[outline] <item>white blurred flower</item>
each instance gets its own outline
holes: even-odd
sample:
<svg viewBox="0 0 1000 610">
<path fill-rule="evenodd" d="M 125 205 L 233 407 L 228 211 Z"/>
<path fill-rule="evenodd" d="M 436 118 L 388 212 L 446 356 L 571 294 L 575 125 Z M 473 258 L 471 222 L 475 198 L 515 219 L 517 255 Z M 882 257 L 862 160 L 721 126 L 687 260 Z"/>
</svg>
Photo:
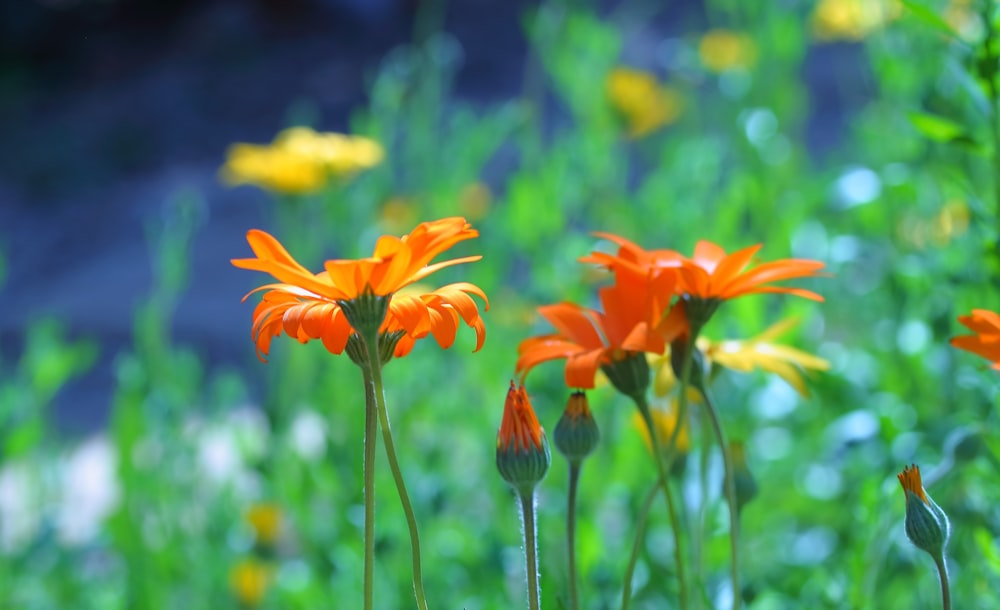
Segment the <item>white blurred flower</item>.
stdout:
<svg viewBox="0 0 1000 610">
<path fill-rule="evenodd" d="M 9 553 L 18 549 L 30 539 L 38 529 L 41 521 L 38 496 L 39 476 L 24 462 L 11 462 L 0 469 L 0 552 Z"/>
<path fill-rule="evenodd" d="M 299 456 L 305 460 L 312 461 L 321 458 L 325 450 L 326 434 L 327 434 L 326 423 L 323 417 L 314 411 L 306 410 L 298 413 L 292 423 L 290 432 L 293 448 Z"/>
<path fill-rule="evenodd" d="M 106 437 L 99 436 L 85 442 L 70 453 L 63 461 L 61 475 L 62 485 L 56 511 L 56 527 L 59 540 L 65 544 L 76 545 L 86 543 L 96 536 L 104 520 L 116 507 L 121 494 L 120 485 L 117 477 L 118 457 L 115 449 Z"/>
</svg>

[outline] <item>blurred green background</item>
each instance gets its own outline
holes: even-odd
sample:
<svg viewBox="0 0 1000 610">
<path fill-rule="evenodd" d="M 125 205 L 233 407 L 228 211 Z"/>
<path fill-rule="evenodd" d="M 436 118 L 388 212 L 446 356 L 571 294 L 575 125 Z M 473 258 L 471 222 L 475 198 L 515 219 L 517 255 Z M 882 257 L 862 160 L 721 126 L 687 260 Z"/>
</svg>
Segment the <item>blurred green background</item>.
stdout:
<svg viewBox="0 0 1000 610">
<path fill-rule="evenodd" d="M 633 2 L 543 2 L 487 12 L 487 3 L 400 2 L 377 14 L 330 6 L 342 54 L 323 65 L 319 31 L 298 31 L 289 9 L 262 2 L 252 13 L 216 5 L 209 19 L 171 21 L 170 44 L 149 62 L 223 66 L 189 81 L 165 69 L 113 102 L 140 117 L 161 115 L 147 100 L 160 99 L 179 118 L 190 100 L 201 101 L 151 153 L 141 119 L 100 109 L 99 66 L 59 90 L 51 61 L 12 57 L 24 40 L 8 37 L 1 90 L 12 154 L 0 217 L 0 279 L 9 309 L 0 337 L 0 608 L 360 608 L 363 396 L 358 369 L 318 345 L 277 339 L 268 364 L 257 362 L 249 335 L 252 305 L 239 299 L 265 279 L 229 266 L 228 259 L 250 256 L 243 234 L 252 226 L 270 231 L 306 266 L 317 271 L 325 258 L 365 256 L 379 234 L 404 234 L 419 221 L 454 215 L 467 216 L 482 236 L 455 249 L 484 259 L 429 279 L 474 282 L 490 296 L 487 345 L 477 354 L 468 328 L 447 352 L 428 340 L 386 368 L 387 395 L 400 455 L 421 528 L 427 596 L 433 608 L 498 609 L 524 605 L 523 558 L 515 500 L 494 469 L 495 437 L 519 341 L 550 329 L 533 313 L 538 305 L 568 300 L 593 306 L 602 277 L 575 260 L 599 245 L 592 231 L 612 231 L 647 247 L 688 251 L 704 238 L 733 250 L 762 242 L 761 260 L 795 257 L 824 260 L 831 275 L 808 283 L 826 303 L 762 295 L 728 303 L 704 332 L 712 339 L 751 337 L 789 316 L 801 321 L 782 341 L 830 361 L 830 371 L 808 375 L 808 398 L 767 373 L 721 372 L 714 385 L 727 435 L 743 441 L 760 493 L 742 512 L 745 599 L 749 608 L 936 608 L 939 602 L 933 564 L 904 540 L 904 498 L 894 475 L 912 461 L 923 467 L 926 486 L 954 523 L 949 556 L 956 608 L 999 608 L 997 378 L 984 361 L 950 347 L 960 313 L 998 306 L 1000 220 L 997 13 L 992 3 L 959 0 L 899 2 L 874 0 Z M 582 608 L 618 608 L 639 505 L 656 476 L 626 400 L 605 386 L 589 395 L 604 438 L 581 479 L 579 542 Z M 290 125 L 361 134 L 382 144 L 384 161 L 304 194 L 220 184 L 228 142 L 266 142 Z M 728 544 L 717 454 L 678 483 L 693 514 L 707 498 L 701 606 L 727 608 Z M 401 511 L 381 451 L 378 457 L 376 607 L 403 608 L 412 604 L 408 540 Z M 566 463 L 556 457 L 538 496 L 543 608 L 563 608 Z M 671 532 L 665 515 L 653 510 L 633 584 L 633 608 L 676 608 Z M 559 363 L 532 372 L 528 388 L 543 426 L 552 430 L 567 398 Z M 27 126 L 52 109 L 36 105 L 59 91 L 74 91 L 79 108 L 27 135 Z M 279 70 L 251 51 L 253 26 L 277 10 L 261 48 L 273 50 Z M 235 44 L 183 55 L 185 36 L 208 41 L 215 25 Z M 141 49 L 142 16 L 161 5 L 119 2 Z M 93 16 L 111 8 L 83 1 L 32 8 Z M 257 69 L 288 75 L 307 56 L 309 80 L 254 81 Z M 109 141 L 121 167 L 95 164 L 86 147 Z M 134 65 L 121 71 L 123 84 L 145 78 Z M 118 136 L 88 136 L 98 120 Z M 184 97 L 217 85 L 217 97 Z M 281 521 L 272 539 L 259 524 Z M 34 162 L 52 152 L 53 168 Z"/>
</svg>

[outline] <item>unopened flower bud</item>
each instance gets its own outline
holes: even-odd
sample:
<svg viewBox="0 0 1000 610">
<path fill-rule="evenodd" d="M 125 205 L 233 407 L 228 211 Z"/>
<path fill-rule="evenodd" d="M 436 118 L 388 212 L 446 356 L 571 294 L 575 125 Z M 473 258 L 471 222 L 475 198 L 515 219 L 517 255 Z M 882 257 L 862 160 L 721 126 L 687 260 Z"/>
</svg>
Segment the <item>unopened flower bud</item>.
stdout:
<svg viewBox="0 0 1000 610">
<path fill-rule="evenodd" d="M 496 464 L 501 476 L 523 497 L 533 493 L 534 488 L 544 477 L 551 461 L 551 455 L 545 434 L 539 423 L 523 386 L 516 387 L 512 381 L 507 395 L 500 429 L 497 437 L 496 452 Z"/>
<path fill-rule="evenodd" d="M 936 558 L 941 558 L 950 535 L 950 524 L 945 513 L 928 495 L 922 485 L 919 468 L 912 464 L 897 475 L 904 490 L 906 499 L 905 532 L 913 544 Z"/>
<path fill-rule="evenodd" d="M 562 416 L 556 426 L 554 432 L 554 442 L 558 451 L 565 456 L 570 463 L 579 463 L 595 449 L 599 441 L 600 435 L 597 424 L 590 411 L 586 395 L 582 390 L 571 394 Z"/>
</svg>

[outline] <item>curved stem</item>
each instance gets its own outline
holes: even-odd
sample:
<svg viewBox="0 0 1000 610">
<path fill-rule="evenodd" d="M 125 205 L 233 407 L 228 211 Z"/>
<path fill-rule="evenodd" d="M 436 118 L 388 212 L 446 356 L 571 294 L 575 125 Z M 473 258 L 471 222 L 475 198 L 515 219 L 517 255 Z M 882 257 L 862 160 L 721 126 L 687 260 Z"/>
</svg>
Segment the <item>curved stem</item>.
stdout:
<svg viewBox="0 0 1000 610">
<path fill-rule="evenodd" d="M 525 550 L 527 585 L 528 603 L 529 610 L 540 610 L 540 592 L 538 579 L 536 537 L 536 528 L 534 510 L 534 498 L 533 493 L 527 494 L 520 494 L 522 523 L 525 543 Z"/>
<path fill-rule="evenodd" d="M 627 610 L 630 602 L 633 576 L 645 530 L 645 526 L 660 485 L 656 484 L 650 490 L 645 497 L 636 522 L 636 534 L 624 577 L 623 587 L 622 610 Z"/>
<path fill-rule="evenodd" d="M 674 534 L 675 544 L 674 552 L 679 590 L 679 606 L 681 610 L 686 610 L 688 606 L 688 593 L 682 547 L 682 531 L 675 507 L 669 483 L 670 466 L 678 452 L 676 450 L 676 439 L 677 433 L 681 426 L 679 418 L 672 435 L 673 450 L 666 460 L 661 449 L 647 401 L 644 395 L 637 395 L 633 397 L 648 430 L 655 462 L 658 469 L 659 485 L 663 490 L 672 529 Z"/>
<path fill-rule="evenodd" d="M 365 610 L 372 610 L 373 606 L 374 535 L 375 530 L 374 497 L 374 475 L 377 420 L 375 400 L 375 390 L 371 376 L 367 370 L 362 368 L 363 372 L 366 400 L 365 419 L 364 456 L 363 476 L 364 480 L 364 549 L 363 606 Z"/>
<path fill-rule="evenodd" d="M 951 610 L 950 586 L 946 563 L 942 553 L 933 557 L 938 571 L 941 585 L 943 610 Z"/>
<path fill-rule="evenodd" d="M 575 542 L 576 516 L 576 506 L 578 482 L 582 466 L 581 460 L 570 463 L 569 470 L 568 502 L 567 513 L 567 544 L 569 591 L 569 610 L 578 610 L 579 606 L 578 596 L 577 573 Z"/>
<path fill-rule="evenodd" d="M 732 610 L 736 610 L 740 608 L 742 600 L 739 572 L 738 550 L 739 522 L 738 508 L 731 455 L 728 444 L 715 407 L 706 389 L 703 386 L 700 390 L 705 406 L 705 410 L 708 415 L 723 457 L 724 469 L 724 483 L 725 493 L 729 507 L 730 527 L 731 579 L 733 598 Z"/>
<path fill-rule="evenodd" d="M 410 536 L 413 575 L 413 585 L 417 606 L 421 610 L 428 610 L 423 587 L 419 538 L 415 517 L 398 461 L 396 453 L 385 401 L 378 347 L 378 334 L 365 339 L 377 411 L 387 458 L 406 519 Z"/>
</svg>

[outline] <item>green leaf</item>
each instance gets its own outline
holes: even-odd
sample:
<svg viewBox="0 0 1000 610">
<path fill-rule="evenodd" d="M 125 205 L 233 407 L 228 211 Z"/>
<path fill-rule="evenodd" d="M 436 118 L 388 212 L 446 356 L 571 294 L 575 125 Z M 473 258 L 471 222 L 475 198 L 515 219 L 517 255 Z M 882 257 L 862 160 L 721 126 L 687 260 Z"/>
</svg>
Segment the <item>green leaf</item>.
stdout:
<svg viewBox="0 0 1000 610">
<path fill-rule="evenodd" d="M 946 35 L 953 38 L 958 38 L 957 34 L 947 22 L 937 13 L 926 6 L 916 3 L 911 0 L 903 0 L 903 4 L 916 19 Z"/>
<path fill-rule="evenodd" d="M 968 137 L 965 132 L 965 128 L 960 124 L 940 116 L 916 112 L 912 112 L 908 114 L 908 118 L 912 125 L 925 136 L 933 140 L 943 142 L 949 142 L 960 137 Z"/>
<path fill-rule="evenodd" d="M 39 445 L 44 437 L 45 429 L 44 421 L 38 417 L 34 417 L 26 421 L 19 423 L 10 434 L 6 437 L 2 454 L 5 460 L 12 460 L 27 454 Z"/>
</svg>

